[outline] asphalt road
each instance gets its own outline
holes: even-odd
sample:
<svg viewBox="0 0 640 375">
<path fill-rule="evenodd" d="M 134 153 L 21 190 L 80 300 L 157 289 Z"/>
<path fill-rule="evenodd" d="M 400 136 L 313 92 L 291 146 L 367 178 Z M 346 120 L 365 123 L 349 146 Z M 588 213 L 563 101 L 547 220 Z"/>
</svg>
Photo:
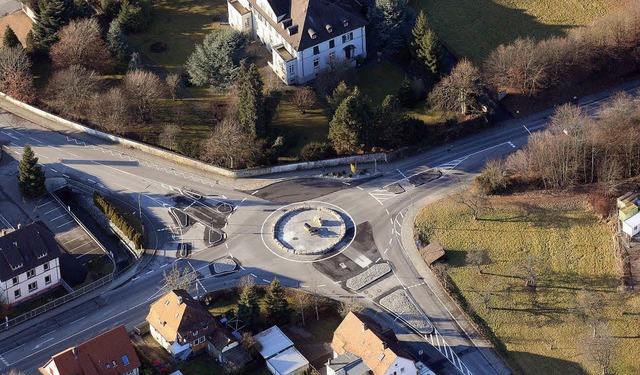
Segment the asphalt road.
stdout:
<svg viewBox="0 0 640 375">
<path fill-rule="evenodd" d="M 52 131 L 8 113 L 0 114 L 0 134 L 12 140 L 5 148 L 12 157 L 18 157 L 23 144 L 30 143 L 45 168 L 48 177 L 71 177 L 100 189 L 112 191 L 133 207 L 141 206 L 148 231 L 155 233 L 151 246 L 158 251 L 149 266 L 124 285 L 65 313 L 28 329 L 16 328 L 0 335 L 0 373 L 14 367 L 29 373 L 44 364 L 51 355 L 124 322 L 128 329 L 144 320 L 149 306 L 159 295 L 164 273 L 175 262 L 182 267 L 205 270 L 211 260 L 230 255 L 241 263 L 239 272 L 223 277 L 206 276 L 196 283 L 194 292 L 200 296 L 212 290 L 234 286 L 243 274 L 255 278 L 257 283 L 267 283 L 277 276 L 286 286 L 312 289 L 335 299 L 359 297 L 372 312 L 382 310 L 375 304 L 381 295 L 399 287 L 408 291 L 439 332 L 435 346 L 425 345 L 424 340 L 388 314 L 376 314 L 417 350 L 425 350 L 425 359 L 438 373 L 459 373 L 452 363 L 466 373 L 481 374 L 509 373 L 507 369 L 486 345 L 478 345 L 478 338 L 461 315 L 447 308 L 446 297 L 438 290 L 429 274 L 411 252 L 413 217 L 422 205 L 435 201 L 467 183 L 488 159 L 509 154 L 524 145 L 530 133 L 544 128 L 550 111 L 527 119 L 500 124 L 487 131 L 392 164 L 379 165 L 382 176 L 356 185 L 338 184 L 309 180 L 280 182 L 274 187 L 261 188 L 269 181 L 280 181 L 279 175 L 253 180 L 234 181 L 200 172 L 196 170 L 68 130 Z M 355 294 L 348 291 L 329 274 L 310 262 L 291 261 L 268 249 L 263 242 L 263 224 L 269 215 L 290 200 L 318 200 L 338 206 L 352 217 L 355 224 L 369 227 L 368 249 L 354 247 L 344 252 L 349 259 L 373 263 L 388 260 L 393 266 L 394 274 Z M 195 253 L 187 260 L 176 260 L 176 248 L 182 232 L 175 226 L 168 209 L 176 204 L 170 197 L 183 193 L 185 187 L 200 192 L 213 205 L 220 201 L 230 202 L 235 208 L 222 229 L 228 237 L 224 243 Z M 411 177 L 434 168 L 442 172 L 442 177 L 418 186 L 411 185 Z M 20 113 L 6 102 L 0 101 L 0 107 Z M 436 347 L 451 359 L 446 360 L 435 351 Z"/>
</svg>

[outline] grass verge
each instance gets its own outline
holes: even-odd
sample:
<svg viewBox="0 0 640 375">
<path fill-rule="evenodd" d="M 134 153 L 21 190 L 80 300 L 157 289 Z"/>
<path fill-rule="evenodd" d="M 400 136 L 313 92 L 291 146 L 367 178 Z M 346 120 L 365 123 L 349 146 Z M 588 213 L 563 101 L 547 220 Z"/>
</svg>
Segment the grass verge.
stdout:
<svg viewBox="0 0 640 375">
<path fill-rule="evenodd" d="M 575 301 L 578 292 L 583 288 L 598 294 L 607 302 L 601 314 L 615 332 L 614 369 L 617 374 L 632 374 L 640 372 L 640 366 L 635 355 L 640 348 L 640 327 L 634 324 L 640 311 L 640 296 L 634 295 L 623 298 L 617 289 L 610 229 L 586 210 L 580 196 L 555 197 L 546 195 L 493 198 L 493 209 L 481 215 L 480 220 L 474 221 L 464 207 L 449 200 L 442 200 L 427 207 L 418 215 L 417 222 L 432 230 L 431 238 L 440 241 L 446 249 L 453 295 L 502 354 L 514 370 L 526 374 L 551 373 L 574 374 L 596 373 L 597 369 L 585 354 L 579 339 L 590 333 L 591 327 L 579 317 Z M 530 255 L 539 257 L 548 269 L 535 293 L 526 288 L 516 267 L 518 260 Z M 488 249 L 493 262 L 484 268 L 481 275 L 475 267 L 465 265 L 466 252 L 474 246 Z M 485 305 L 484 295 L 493 288 L 489 302 Z"/>
</svg>

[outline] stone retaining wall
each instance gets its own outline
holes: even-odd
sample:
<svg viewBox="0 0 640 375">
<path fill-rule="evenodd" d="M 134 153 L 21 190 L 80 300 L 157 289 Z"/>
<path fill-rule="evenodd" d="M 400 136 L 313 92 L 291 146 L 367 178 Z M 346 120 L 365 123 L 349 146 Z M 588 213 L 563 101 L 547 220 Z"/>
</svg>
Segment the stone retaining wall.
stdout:
<svg viewBox="0 0 640 375">
<path fill-rule="evenodd" d="M 88 127 L 62 118 L 17 100 L 5 94 L 0 92 L 0 97 L 18 107 L 63 126 L 103 139 L 117 143 L 130 148 L 135 149 L 185 165 L 222 176 L 234 178 L 246 178 L 277 173 L 328 167 L 356 163 L 367 163 L 377 161 L 387 162 L 389 156 L 385 153 L 378 153 L 352 156 L 315 161 L 297 163 L 267 167 L 244 170 L 232 170 L 211 165 L 173 152 L 121 137 L 102 132 Z"/>
</svg>

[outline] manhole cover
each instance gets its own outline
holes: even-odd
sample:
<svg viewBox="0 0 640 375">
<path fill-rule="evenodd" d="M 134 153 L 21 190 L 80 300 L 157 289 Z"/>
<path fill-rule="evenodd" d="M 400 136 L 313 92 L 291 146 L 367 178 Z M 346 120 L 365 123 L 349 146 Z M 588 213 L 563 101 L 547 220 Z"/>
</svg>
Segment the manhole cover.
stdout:
<svg viewBox="0 0 640 375">
<path fill-rule="evenodd" d="M 298 240 L 298 237 L 293 237 L 292 240 L 294 240 L 294 241 Z"/>
</svg>

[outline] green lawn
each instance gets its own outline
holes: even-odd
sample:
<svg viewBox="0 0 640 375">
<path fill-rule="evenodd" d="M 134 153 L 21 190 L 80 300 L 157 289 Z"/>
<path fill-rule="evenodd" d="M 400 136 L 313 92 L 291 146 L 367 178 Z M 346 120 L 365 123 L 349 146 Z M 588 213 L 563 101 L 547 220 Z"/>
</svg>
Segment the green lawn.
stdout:
<svg viewBox="0 0 640 375">
<path fill-rule="evenodd" d="M 153 20 L 148 30 L 142 33 L 129 36 L 130 44 L 170 71 L 179 72 L 188 57 L 192 52 L 196 43 L 200 43 L 207 33 L 218 27 L 221 17 L 226 16 L 227 10 L 226 1 L 222 0 L 209 1 L 205 0 L 162 0 L 154 2 L 153 13 Z M 156 42 L 165 43 L 168 47 L 166 51 L 159 53 L 150 52 L 149 47 Z"/>
<path fill-rule="evenodd" d="M 561 35 L 573 27 L 586 24 L 590 21 L 602 15 L 613 7 L 616 2 L 609 0 L 497 0 L 411 0 L 410 4 L 415 10 L 424 9 L 429 21 L 436 32 L 453 53 L 459 56 L 465 56 L 475 63 L 480 65 L 492 50 L 501 44 L 509 43 L 519 37 L 545 38 L 555 35 Z"/>
<path fill-rule="evenodd" d="M 289 132 L 292 134 L 295 140 L 295 144 L 285 151 L 285 155 L 281 159 L 284 161 L 290 161 L 295 159 L 299 154 L 303 146 L 314 141 L 323 142 L 327 141 L 329 126 L 329 120 L 325 113 L 325 109 L 319 101 L 310 109 L 303 114 L 294 104 L 292 100 L 292 93 L 285 91 L 279 103 L 272 121 L 271 126 L 277 129 Z"/>
<path fill-rule="evenodd" d="M 405 76 L 405 74 L 400 66 L 388 61 L 382 61 L 382 62 L 369 65 L 362 68 L 358 71 L 357 86 L 365 93 L 369 96 L 375 105 L 380 105 L 387 95 L 396 95 Z"/>
<path fill-rule="evenodd" d="M 597 369 L 587 360 L 580 346 L 580 338 L 590 332 L 590 327 L 577 316 L 575 305 L 577 291 L 583 288 L 599 293 L 608 303 L 603 313 L 615 332 L 615 374 L 640 374 L 640 365 L 637 354 L 640 350 L 640 327 L 637 323 L 637 317 L 640 312 L 640 295 L 636 294 L 623 303 L 616 289 L 617 285 L 610 229 L 591 214 L 577 197 L 555 198 L 545 194 L 527 199 L 520 197 L 495 199 L 493 203 L 493 210 L 480 215 L 480 220 L 474 221 L 464 207 L 445 199 L 425 207 L 418 216 L 417 223 L 426 223 L 434 229 L 431 238 L 441 242 L 446 250 L 448 262 L 452 267 L 449 274 L 473 309 L 487 324 L 508 350 L 507 361 L 517 373 L 532 374 L 572 374 L 597 373 Z M 514 268 L 515 260 L 530 255 L 538 256 L 550 269 L 535 292 L 528 291 Z M 466 252 L 474 243 L 489 250 L 493 263 L 484 269 L 484 274 L 479 274 L 475 267 L 465 265 Z M 485 309 L 481 294 L 495 282 L 496 292 Z"/>
</svg>

